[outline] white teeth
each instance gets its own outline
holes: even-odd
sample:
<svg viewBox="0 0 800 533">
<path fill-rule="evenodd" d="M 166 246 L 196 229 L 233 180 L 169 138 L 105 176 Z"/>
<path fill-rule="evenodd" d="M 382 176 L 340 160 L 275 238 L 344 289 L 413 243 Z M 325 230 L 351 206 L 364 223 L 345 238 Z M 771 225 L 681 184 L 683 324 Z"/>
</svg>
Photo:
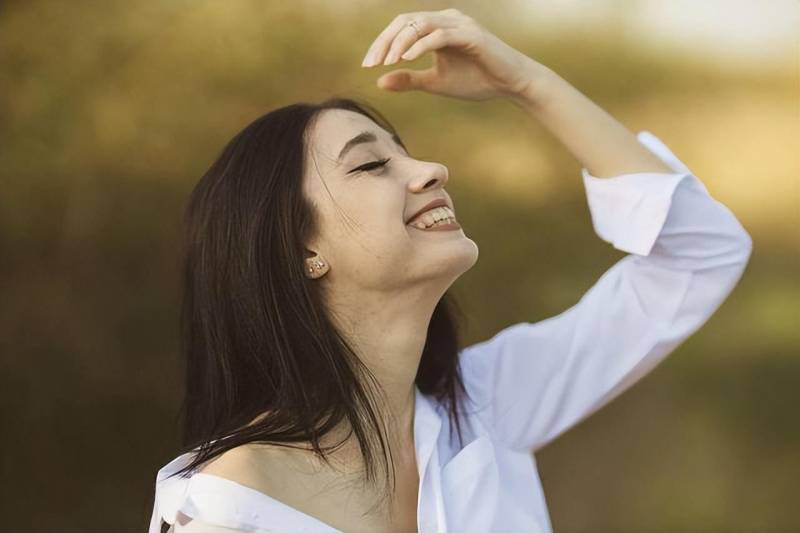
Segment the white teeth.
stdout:
<svg viewBox="0 0 800 533">
<path fill-rule="evenodd" d="M 438 220 L 431 225 L 426 228 L 449 224 L 455 222 L 454 218 L 449 217 L 441 220 Z"/>
<path fill-rule="evenodd" d="M 423 229 L 432 225 L 437 221 L 449 218 L 455 220 L 455 216 L 452 210 L 447 205 L 429 210 L 418 216 L 412 221 L 409 224 Z"/>
</svg>

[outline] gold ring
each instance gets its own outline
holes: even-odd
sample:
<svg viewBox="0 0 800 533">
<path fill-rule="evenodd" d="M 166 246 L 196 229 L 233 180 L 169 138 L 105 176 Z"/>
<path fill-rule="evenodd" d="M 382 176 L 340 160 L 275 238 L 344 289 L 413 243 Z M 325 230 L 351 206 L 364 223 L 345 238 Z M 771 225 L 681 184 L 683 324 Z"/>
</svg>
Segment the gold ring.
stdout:
<svg viewBox="0 0 800 533">
<path fill-rule="evenodd" d="M 421 36 L 419 31 L 418 24 L 417 22 L 412 20 L 413 21 L 409 21 L 407 25 L 413 28 L 418 38 L 422 37 Z"/>
</svg>

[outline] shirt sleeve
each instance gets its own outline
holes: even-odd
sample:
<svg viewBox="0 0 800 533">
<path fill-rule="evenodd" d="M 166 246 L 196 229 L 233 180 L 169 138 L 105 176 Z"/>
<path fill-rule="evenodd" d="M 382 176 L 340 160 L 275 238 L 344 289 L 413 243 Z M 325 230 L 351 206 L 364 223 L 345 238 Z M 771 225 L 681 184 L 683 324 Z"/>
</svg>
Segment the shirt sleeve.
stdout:
<svg viewBox="0 0 800 533">
<path fill-rule="evenodd" d="M 522 322 L 509 326 L 488 339 L 460 350 L 460 367 L 465 388 L 478 407 L 477 415 L 492 431 L 496 440 L 513 449 L 535 451 L 613 399 L 653 368 L 709 319 L 735 287 L 744 271 L 752 250 L 752 239 L 728 208 L 711 197 L 703 183 L 651 132 L 640 131 L 636 139 L 673 169 L 673 173 L 643 172 L 600 178 L 591 175 L 584 167 L 581 171 L 594 231 L 603 240 L 628 254 L 607 269 L 576 304 L 555 316 L 534 323 Z"/>
</svg>

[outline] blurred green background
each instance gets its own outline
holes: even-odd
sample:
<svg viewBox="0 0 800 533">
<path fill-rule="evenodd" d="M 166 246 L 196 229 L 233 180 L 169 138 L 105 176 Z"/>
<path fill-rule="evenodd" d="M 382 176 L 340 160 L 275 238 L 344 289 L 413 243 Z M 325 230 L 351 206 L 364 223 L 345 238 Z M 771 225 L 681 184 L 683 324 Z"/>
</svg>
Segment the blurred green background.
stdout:
<svg viewBox="0 0 800 533">
<path fill-rule="evenodd" d="M 626 394 L 537 454 L 555 531 L 796 531 L 800 522 L 800 426 L 797 411 L 800 382 L 800 247 L 798 3 L 602 1 L 517 2 L 129 1 L 76 2 L 21 0 L 0 3 L 0 411 L 2 427 L 0 512 L 4 531 L 144 531 L 150 517 L 156 469 L 174 457 L 178 444 L 176 417 L 182 387 L 177 345 L 179 215 L 190 190 L 224 145 L 241 128 L 270 109 L 299 100 L 319 100 L 335 94 L 367 99 L 390 118 L 415 156 L 449 165 L 449 188 L 466 231 L 480 246 L 481 260 L 452 287 L 467 315 L 464 344 L 476 342 L 515 322 L 545 319 L 571 306 L 623 254 L 598 238 L 592 229 L 577 161 L 534 121 L 508 102 L 464 102 L 422 93 L 388 93 L 375 88 L 376 77 L 394 67 L 360 68 L 367 46 L 399 12 L 458 7 L 512 45 L 556 71 L 635 131 L 646 129 L 660 137 L 736 215 L 754 239 L 753 257 L 738 287 L 707 324 Z M 427 67 L 430 55 L 411 63 Z"/>
</svg>

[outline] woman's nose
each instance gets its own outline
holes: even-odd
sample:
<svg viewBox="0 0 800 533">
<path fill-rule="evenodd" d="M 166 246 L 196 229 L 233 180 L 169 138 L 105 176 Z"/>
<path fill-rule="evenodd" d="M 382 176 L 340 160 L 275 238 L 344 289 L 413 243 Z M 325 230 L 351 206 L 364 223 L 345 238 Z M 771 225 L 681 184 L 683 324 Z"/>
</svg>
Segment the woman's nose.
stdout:
<svg viewBox="0 0 800 533">
<path fill-rule="evenodd" d="M 447 168 L 444 164 L 428 162 L 418 169 L 415 176 L 411 181 L 411 186 L 414 191 L 431 189 L 437 186 L 442 187 L 446 184 L 449 178 L 449 173 Z"/>
</svg>

